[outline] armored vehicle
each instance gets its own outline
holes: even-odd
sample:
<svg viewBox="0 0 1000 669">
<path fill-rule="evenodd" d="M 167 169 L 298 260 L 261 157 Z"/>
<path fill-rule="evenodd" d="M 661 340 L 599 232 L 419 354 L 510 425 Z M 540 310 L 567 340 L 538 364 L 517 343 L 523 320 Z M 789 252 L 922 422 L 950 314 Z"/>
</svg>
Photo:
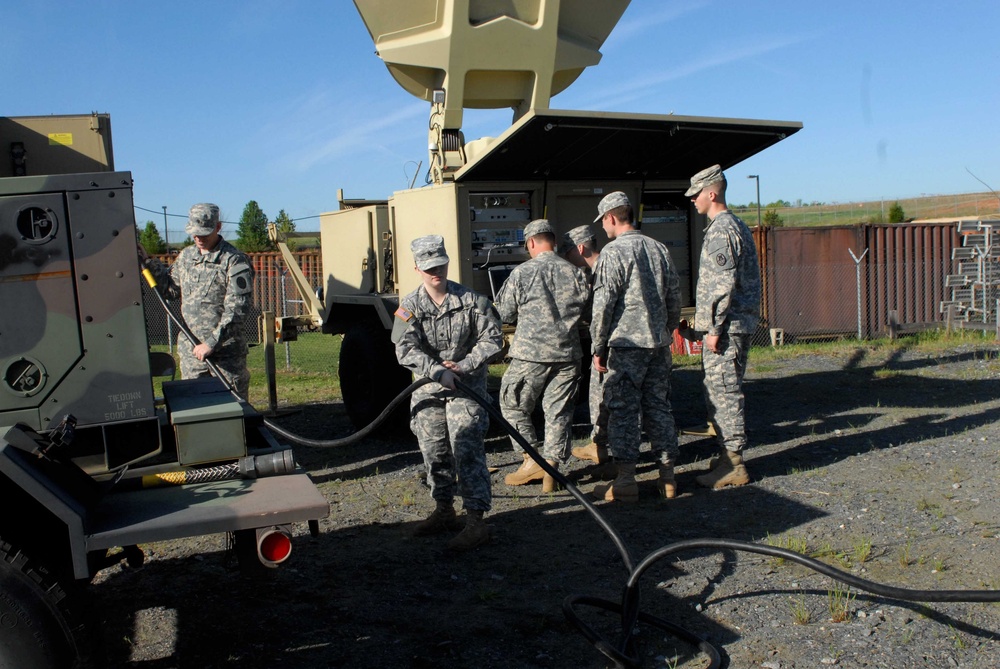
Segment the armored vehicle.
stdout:
<svg viewBox="0 0 1000 669">
<path fill-rule="evenodd" d="M 237 556 L 245 570 L 276 566 L 290 556 L 292 523 L 314 523 L 328 514 L 327 502 L 264 426 L 262 417 L 214 378 L 164 381 L 162 398 L 154 396 L 153 372 L 171 377 L 174 360 L 168 352 L 150 353 L 145 327 L 130 173 L 113 171 L 109 119 L 106 115 L 0 118 L 0 143 L 12 157 L 0 181 L 0 544 L 0 668 L 102 667 L 93 623 L 101 618 L 87 611 L 85 586 L 100 569 L 125 561 L 136 567 L 144 560 L 140 544 L 197 535 L 234 532 Z"/>
<path fill-rule="evenodd" d="M 321 301 L 303 284 L 300 291 L 313 308 L 307 324 L 344 335 L 339 372 L 346 409 L 357 425 L 367 424 L 410 379 L 395 363 L 387 332 L 399 299 L 420 284 L 409 253 L 409 242 L 420 235 L 441 234 L 451 260 L 449 278 L 492 296 L 512 267 L 528 259 L 520 233 L 528 221 L 545 216 L 560 234 L 593 221 L 598 201 L 609 192 L 622 189 L 638 208 L 642 232 L 666 244 L 679 271 L 685 306 L 692 306 L 704 221 L 684 196 L 691 174 L 718 162 L 725 170 L 802 129 L 801 123 L 727 118 L 550 110 L 550 97 L 570 86 L 586 68 L 601 60 L 600 48 L 628 6 L 628 0 L 542 0 L 514 3 L 491 0 L 413 0 L 406 3 L 354 0 L 389 74 L 408 92 L 430 103 L 428 185 L 395 192 L 383 200 L 348 200 L 340 193 L 338 209 L 320 217 L 324 277 Z M 465 141 L 461 131 L 463 108 L 513 108 L 513 124 L 497 137 Z"/>
</svg>

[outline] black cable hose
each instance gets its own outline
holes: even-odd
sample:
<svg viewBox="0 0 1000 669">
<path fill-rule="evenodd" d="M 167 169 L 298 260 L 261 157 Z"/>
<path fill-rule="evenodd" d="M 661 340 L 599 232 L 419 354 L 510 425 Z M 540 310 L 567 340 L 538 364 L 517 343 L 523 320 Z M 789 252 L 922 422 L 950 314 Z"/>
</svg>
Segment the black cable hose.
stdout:
<svg viewBox="0 0 1000 669">
<path fill-rule="evenodd" d="M 562 604 L 564 615 L 598 651 L 613 662 L 618 669 L 635 669 L 641 666 L 639 656 L 629 653 L 633 630 L 638 621 L 662 630 L 696 647 L 710 658 L 709 669 L 718 669 L 722 663 L 721 653 L 714 646 L 696 634 L 664 619 L 642 612 L 639 606 L 639 580 L 650 567 L 663 558 L 682 551 L 709 548 L 749 552 L 789 560 L 854 588 L 887 598 L 912 602 L 1000 602 L 1000 590 L 920 590 L 894 587 L 863 579 L 788 549 L 734 540 L 715 538 L 687 540 L 673 543 L 652 552 L 637 565 L 623 539 L 600 513 L 591 500 L 537 452 L 504 417 L 488 398 L 484 398 L 463 382 L 455 380 L 456 388 L 485 409 L 541 468 L 575 497 L 610 538 L 620 553 L 628 575 L 621 603 L 583 595 L 567 595 Z M 293 443 L 315 447 L 336 447 L 349 445 L 366 437 L 418 388 L 432 381 L 426 378 L 417 380 L 397 395 L 372 423 L 350 436 L 332 440 L 313 440 L 296 435 L 265 419 L 267 427 Z M 577 606 L 588 606 L 619 614 L 622 621 L 617 643 L 611 643 L 584 621 L 577 613 Z M 172 313 L 164 298 L 153 288 L 169 315 L 194 345 L 198 341 L 185 324 Z M 211 370 L 235 395 L 239 397 L 211 361 L 205 358 Z"/>
</svg>

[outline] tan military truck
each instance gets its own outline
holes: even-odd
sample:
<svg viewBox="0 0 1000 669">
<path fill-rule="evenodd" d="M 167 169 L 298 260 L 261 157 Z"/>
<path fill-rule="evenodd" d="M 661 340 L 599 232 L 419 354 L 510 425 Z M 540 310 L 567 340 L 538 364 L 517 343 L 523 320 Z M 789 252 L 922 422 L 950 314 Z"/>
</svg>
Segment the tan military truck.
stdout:
<svg viewBox="0 0 1000 669">
<path fill-rule="evenodd" d="M 703 223 L 684 194 L 692 174 L 716 162 L 726 169 L 801 130 L 800 122 L 562 110 L 549 109 L 549 98 L 569 86 L 587 67 L 600 61 L 600 48 L 628 5 L 628 0 L 554 0 L 514 3 L 491 0 L 412 0 L 406 3 L 354 0 L 389 74 L 406 90 L 430 103 L 428 185 L 395 192 L 383 200 L 349 200 L 339 196 L 339 209 L 321 216 L 321 240 L 325 278 L 320 301 L 305 284 L 299 289 L 312 305 L 311 325 L 345 336 L 339 364 L 345 407 L 357 425 L 367 424 L 410 379 L 396 364 L 387 334 L 399 299 L 419 284 L 409 251 L 410 240 L 426 234 L 442 234 L 452 260 L 449 278 L 492 296 L 512 267 L 528 259 L 520 233 L 533 218 L 547 217 L 560 233 L 594 220 L 598 201 L 608 192 L 622 189 L 639 208 L 642 232 L 666 244 L 679 270 L 685 306 L 692 305 Z M 463 108 L 504 108 L 513 108 L 513 124 L 497 137 L 466 141 L 460 132 Z"/>
<path fill-rule="evenodd" d="M 88 610 L 86 585 L 99 570 L 126 560 L 134 567 L 144 561 L 140 544 L 197 535 L 234 533 L 238 558 L 246 572 L 276 566 L 290 557 L 292 523 L 315 523 L 329 512 L 324 498 L 267 429 L 261 416 L 212 378 L 164 381 L 162 398 L 154 396 L 152 374 L 173 377 L 174 359 L 166 352 L 150 354 L 145 326 L 130 173 L 113 171 L 109 116 L 97 115 L 0 118 L 0 144 L 11 155 L 0 175 L 0 510 L 0 667 L 43 669 L 104 667 L 99 648 L 101 616 Z"/>
</svg>

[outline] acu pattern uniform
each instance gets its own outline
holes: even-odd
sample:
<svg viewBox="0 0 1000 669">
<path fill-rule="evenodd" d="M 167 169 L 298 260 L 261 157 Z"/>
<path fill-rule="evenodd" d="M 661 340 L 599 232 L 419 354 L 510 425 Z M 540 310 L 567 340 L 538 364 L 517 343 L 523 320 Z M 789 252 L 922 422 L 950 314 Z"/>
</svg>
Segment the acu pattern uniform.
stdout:
<svg viewBox="0 0 1000 669">
<path fill-rule="evenodd" d="M 250 377 L 246 362 L 248 350 L 244 326 L 251 306 L 254 273 L 249 257 L 221 238 L 212 251 L 202 254 L 196 246 L 189 246 L 182 250 L 169 269 L 160 262 L 150 262 L 148 266 L 156 278 L 158 287 L 167 299 L 175 300 L 180 299 L 182 316 L 194 335 L 201 341 L 214 349 L 210 359 L 243 399 L 247 399 Z M 178 346 L 182 378 L 194 378 L 211 374 L 207 363 L 196 358 L 188 346 Z"/>
<path fill-rule="evenodd" d="M 744 402 L 742 383 L 746 368 L 750 339 L 758 323 L 761 286 L 756 247 L 750 230 L 742 220 L 727 210 L 712 219 L 706 229 L 699 267 L 699 276 L 696 294 L 696 310 L 693 327 L 696 331 L 720 336 L 721 355 L 703 350 L 704 383 L 710 420 L 716 424 L 722 444 L 728 451 L 741 452 L 746 445 Z"/>
<path fill-rule="evenodd" d="M 572 422 L 582 354 L 578 326 L 589 295 L 588 281 L 584 272 L 550 250 L 545 250 L 515 268 L 504 283 L 497 297 L 497 305 L 502 322 L 517 325 L 509 355 L 513 360 L 503 376 L 500 393 L 500 402 L 503 415 L 518 431 L 550 464 L 565 462 L 569 455 Z M 506 478 L 509 485 L 516 485 L 543 478 L 541 469 L 525 452 L 523 469 Z M 539 441 L 530 415 L 540 398 L 542 402 L 545 422 L 544 447 Z M 530 223 L 525 230 L 525 240 L 543 233 L 555 234 L 548 222 L 543 219 Z M 523 450 L 514 442 L 516 451 Z"/>
<path fill-rule="evenodd" d="M 634 229 L 619 235 L 604 247 L 596 268 L 594 290 L 593 319 L 591 330 L 595 354 L 606 353 L 608 357 L 608 372 L 605 377 L 603 399 L 608 411 L 608 437 L 611 453 L 618 460 L 634 463 L 638 460 L 641 437 L 639 428 L 641 407 L 643 426 L 660 464 L 672 462 L 679 454 L 675 424 L 670 410 L 671 332 L 679 323 L 681 305 L 678 276 L 665 246 Z"/>
<path fill-rule="evenodd" d="M 396 314 L 397 326 L 403 320 L 406 327 L 396 343 L 396 354 L 400 364 L 420 378 L 440 379 L 446 369 L 442 361 L 455 361 L 462 373 L 460 379 L 478 394 L 486 396 L 487 363 L 501 348 L 502 340 L 500 328 L 486 298 L 455 282 L 447 281 L 447 298 L 440 306 L 434 303 L 422 285 L 404 297 Z M 476 402 L 437 383 L 431 383 L 418 388 L 411 397 L 411 428 L 419 443 L 434 501 L 451 505 L 456 495 L 463 497 L 464 509 L 485 512 L 491 509 L 491 484 L 483 442 L 489 423 L 487 412 Z"/>
</svg>

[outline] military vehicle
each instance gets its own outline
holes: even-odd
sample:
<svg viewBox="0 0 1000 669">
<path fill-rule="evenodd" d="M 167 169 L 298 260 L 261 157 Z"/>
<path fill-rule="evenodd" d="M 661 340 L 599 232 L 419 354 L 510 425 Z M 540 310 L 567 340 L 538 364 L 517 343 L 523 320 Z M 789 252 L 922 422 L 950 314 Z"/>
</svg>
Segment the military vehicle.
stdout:
<svg viewBox="0 0 1000 669">
<path fill-rule="evenodd" d="M 293 523 L 315 523 L 329 512 L 324 498 L 264 426 L 262 417 L 214 378 L 164 381 L 162 398 L 154 397 L 152 372 L 172 376 L 173 358 L 166 352 L 150 354 L 145 326 L 130 173 L 113 171 L 109 116 L 108 115 L 0 118 L 0 143 L 11 155 L 0 176 L 0 601 L 0 668 L 102 667 L 94 623 L 101 618 L 87 611 L 87 583 L 102 569 L 125 560 L 137 567 L 144 558 L 138 544 L 205 534 L 234 533 L 236 553 L 245 571 L 265 570 L 289 559 Z"/>
<path fill-rule="evenodd" d="M 638 207 L 642 232 L 668 245 L 680 275 L 684 306 L 692 306 L 704 222 L 684 194 L 693 173 L 718 162 L 725 170 L 802 129 L 801 123 L 727 118 L 553 110 L 548 101 L 601 59 L 600 48 L 628 5 L 628 0 L 552 0 L 514 3 L 495 0 L 412 0 L 406 3 L 354 0 L 388 72 L 406 91 L 430 103 L 428 185 L 396 192 L 382 200 L 349 200 L 339 196 L 339 209 L 320 216 L 324 281 L 321 301 L 294 269 L 303 298 L 311 304 L 311 315 L 282 324 L 282 329 L 304 324 L 344 336 L 339 371 L 346 410 L 357 425 L 367 424 L 410 379 L 396 364 L 387 333 L 399 299 L 420 284 L 413 267 L 408 243 L 420 235 L 441 234 L 451 259 L 449 278 L 492 296 L 512 267 L 528 259 L 521 234 L 531 219 L 547 217 L 560 233 L 594 220 L 597 204 L 606 193 L 622 189 Z M 465 141 L 461 131 L 463 108 L 513 108 L 513 124 L 497 137 Z"/>
</svg>

